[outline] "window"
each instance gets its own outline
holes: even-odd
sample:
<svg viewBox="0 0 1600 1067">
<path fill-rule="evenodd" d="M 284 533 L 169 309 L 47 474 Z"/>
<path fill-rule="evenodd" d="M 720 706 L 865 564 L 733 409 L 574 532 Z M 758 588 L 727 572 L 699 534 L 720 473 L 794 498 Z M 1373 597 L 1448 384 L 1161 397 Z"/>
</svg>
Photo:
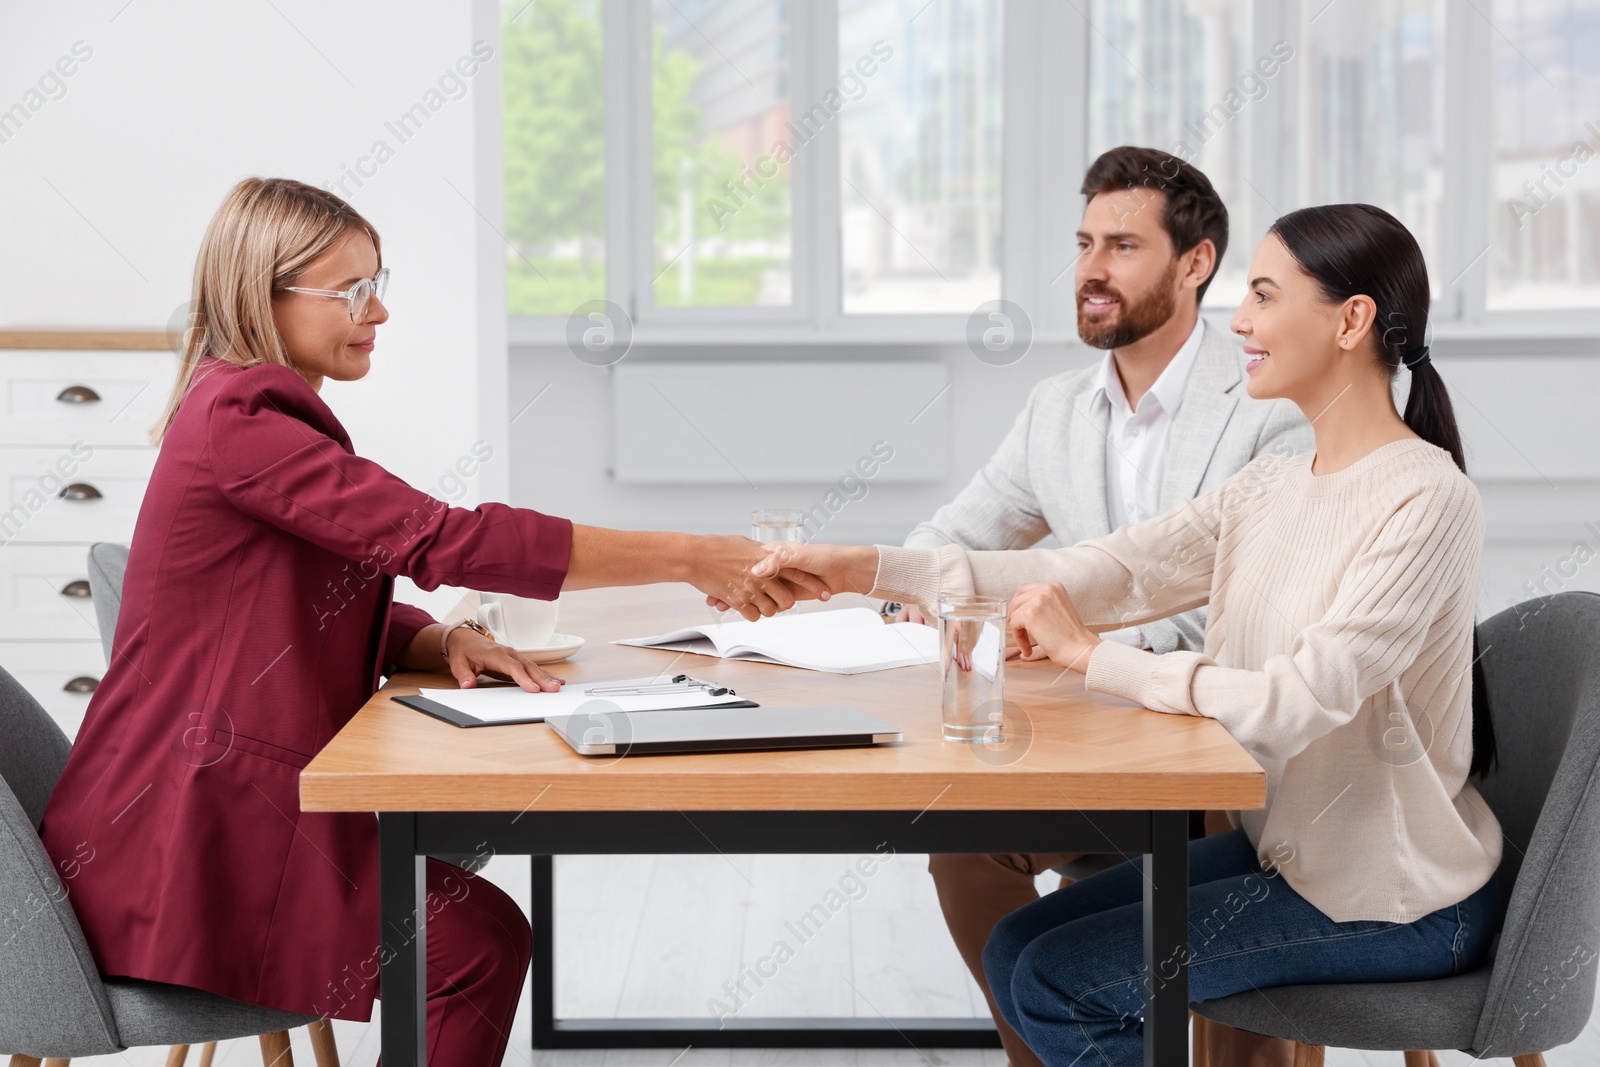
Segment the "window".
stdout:
<svg viewBox="0 0 1600 1067">
<path fill-rule="evenodd" d="M 1600 160 L 1600 33 L 1600 0 L 1498 0 L 1493 5 L 1494 134 L 1491 189 L 1491 250 L 1487 301 L 1489 309 L 1600 308 Z"/>
<path fill-rule="evenodd" d="M 1449 283 L 1439 260 L 1442 196 L 1444 180 L 1444 1 L 1440 0 L 1380 0 L 1360 5 L 1331 4 L 1319 14 L 1300 9 L 1305 20 L 1295 39 L 1301 40 L 1302 88 L 1294 124 L 1299 131 L 1295 206 L 1356 202 L 1370 203 L 1388 210 L 1412 232 L 1425 254 L 1436 299 Z"/>
<path fill-rule="evenodd" d="M 1167 150 L 1202 169 L 1230 211 L 1229 248 L 1206 295 L 1206 306 L 1236 307 L 1246 290 L 1252 211 L 1265 212 L 1260 229 L 1271 222 L 1271 211 L 1248 186 L 1249 107 L 1269 91 L 1283 58 L 1267 56 L 1268 77 L 1252 68 L 1243 28 L 1249 12 L 1243 5 L 1219 5 L 1203 0 L 1097 0 L 1090 8 L 1087 162 L 1114 146 L 1133 144 Z M 1063 182 L 1056 193 L 1076 193 L 1077 185 Z"/>
<path fill-rule="evenodd" d="M 789 305 L 792 299 L 792 191 L 787 149 L 776 147 L 789 144 L 788 5 L 780 0 L 655 0 L 653 7 L 652 89 L 655 208 L 653 298 L 655 307 Z"/>
<path fill-rule="evenodd" d="M 508 311 L 513 316 L 566 315 L 582 303 L 605 296 L 605 216 L 601 0 L 507 0 L 502 6 L 502 43 L 505 128 L 504 155 L 505 162 Z"/>
<path fill-rule="evenodd" d="M 1286 4 L 1263 0 L 577 0 L 504 0 L 503 32 L 508 306 L 514 340 L 559 340 L 576 307 L 603 296 L 631 316 L 635 339 L 665 342 L 961 342 L 974 309 L 999 298 L 1017 306 L 1044 340 L 1076 336 L 1071 279 L 1082 171 L 1101 150 L 1129 142 L 1162 148 L 1191 161 L 1210 177 L 1230 211 L 1230 245 L 1205 302 L 1218 313 L 1237 305 L 1254 247 L 1274 219 L 1303 205 L 1372 202 L 1397 215 L 1423 246 L 1435 288 L 1434 327 L 1600 335 L 1600 0 L 1366 0 Z"/>
<path fill-rule="evenodd" d="M 954 307 L 971 308 L 1000 296 L 1001 206 L 1000 202 L 1002 10 L 997 0 L 857 0 L 839 5 L 839 91 L 849 102 L 840 115 L 840 205 L 843 312 L 937 312 Z"/>
</svg>

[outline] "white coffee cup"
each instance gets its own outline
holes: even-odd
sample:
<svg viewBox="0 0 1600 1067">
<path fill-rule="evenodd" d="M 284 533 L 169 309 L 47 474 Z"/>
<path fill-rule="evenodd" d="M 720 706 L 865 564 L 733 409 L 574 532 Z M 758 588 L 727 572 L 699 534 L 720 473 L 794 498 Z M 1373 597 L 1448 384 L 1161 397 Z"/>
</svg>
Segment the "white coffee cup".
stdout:
<svg viewBox="0 0 1600 1067">
<path fill-rule="evenodd" d="M 558 615 L 559 599 L 550 601 L 526 598 L 508 594 L 485 592 L 480 594 L 480 603 L 477 613 L 477 621 L 488 628 L 499 642 L 517 649 L 536 649 L 549 644 L 554 633 Z"/>
</svg>

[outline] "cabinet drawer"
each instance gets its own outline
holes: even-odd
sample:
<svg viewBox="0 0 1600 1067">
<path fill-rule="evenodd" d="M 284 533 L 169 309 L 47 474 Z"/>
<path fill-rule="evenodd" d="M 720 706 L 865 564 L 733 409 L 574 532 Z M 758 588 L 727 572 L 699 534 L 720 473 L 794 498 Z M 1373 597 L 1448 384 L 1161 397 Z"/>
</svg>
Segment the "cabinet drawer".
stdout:
<svg viewBox="0 0 1600 1067">
<path fill-rule="evenodd" d="M 170 352 L 91 352 L 16 349 L 0 351 L 0 399 L 5 417 L 0 418 L 0 444 L 69 444 L 80 439 L 93 444 L 149 445 L 148 430 L 164 409 L 178 369 L 178 358 Z"/>
<path fill-rule="evenodd" d="M 0 446 L 0 543 L 129 541 L 158 452 L 152 448 L 114 448 L 80 443 L 69 447 L 33 448 Z"/>
<path fill-rule="evenodd" d="M 57 643 L 0 641 L 0 663 L 48 712 L 70 739 L 74 739 L 86 713 L 93 690 L 103 676 L 105 669 L 104 657 L 98 641 L 70 641 Z"/>
<path fill-rule="evenodd" d="M 63 545 L 36 545 L 9 543 L 0 548 L 0 640 L 98 641 L 98 625 L 87 582 L 87 544 Z"/>
</svg>

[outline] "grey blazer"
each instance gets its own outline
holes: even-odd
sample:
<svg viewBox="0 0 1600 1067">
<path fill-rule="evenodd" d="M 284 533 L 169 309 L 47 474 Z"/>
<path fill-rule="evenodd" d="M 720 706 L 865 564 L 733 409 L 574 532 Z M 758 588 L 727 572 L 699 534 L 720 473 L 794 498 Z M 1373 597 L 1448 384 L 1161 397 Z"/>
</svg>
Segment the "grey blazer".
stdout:
<svg viewBox="0 0 1600 1067">
<path fill-rule="evenodd" d="M 904 545 L 926 549 L 956 543 L 973 550 L 1027 549 L 1052 532 L 1064 546 L 1110 534 L 1104 481 L 1110 402 L 1095 391 L 1099 363 L 1040 381 L 1000 447 L 960 494 L 912 531 Z M 1159 498 L 1163 513 L 1221 482 L 1264 451 L 1292 454 L 1312 449 L 1312 428 L 1290 400 L 1256 401 L 1247 395 L 1240 351 L 1208 322 L 1167 441 L 1167 460 Z M 1205 608 L 1143 625 L 1145 638 L 1155 652 L 1204 649 Z"/>
</svg>

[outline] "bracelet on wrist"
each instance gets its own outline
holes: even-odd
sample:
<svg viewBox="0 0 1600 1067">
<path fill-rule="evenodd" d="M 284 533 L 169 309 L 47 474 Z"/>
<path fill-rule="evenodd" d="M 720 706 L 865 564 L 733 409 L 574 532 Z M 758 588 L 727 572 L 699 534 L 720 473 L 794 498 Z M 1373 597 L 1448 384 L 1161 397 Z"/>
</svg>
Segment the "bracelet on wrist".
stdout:
<svg viewBox="0 0 1600 1067">
<path fill-rule="evenodd" d="M 473 630 L 494 641 L 493 633 L 486 627 L 474 619 L 464 618 L 446 625 L 441 636 L 440 653 L 443 658 L 448 658 L 448 637 L 457 628 L 463 627 Z"/>
</svg>

